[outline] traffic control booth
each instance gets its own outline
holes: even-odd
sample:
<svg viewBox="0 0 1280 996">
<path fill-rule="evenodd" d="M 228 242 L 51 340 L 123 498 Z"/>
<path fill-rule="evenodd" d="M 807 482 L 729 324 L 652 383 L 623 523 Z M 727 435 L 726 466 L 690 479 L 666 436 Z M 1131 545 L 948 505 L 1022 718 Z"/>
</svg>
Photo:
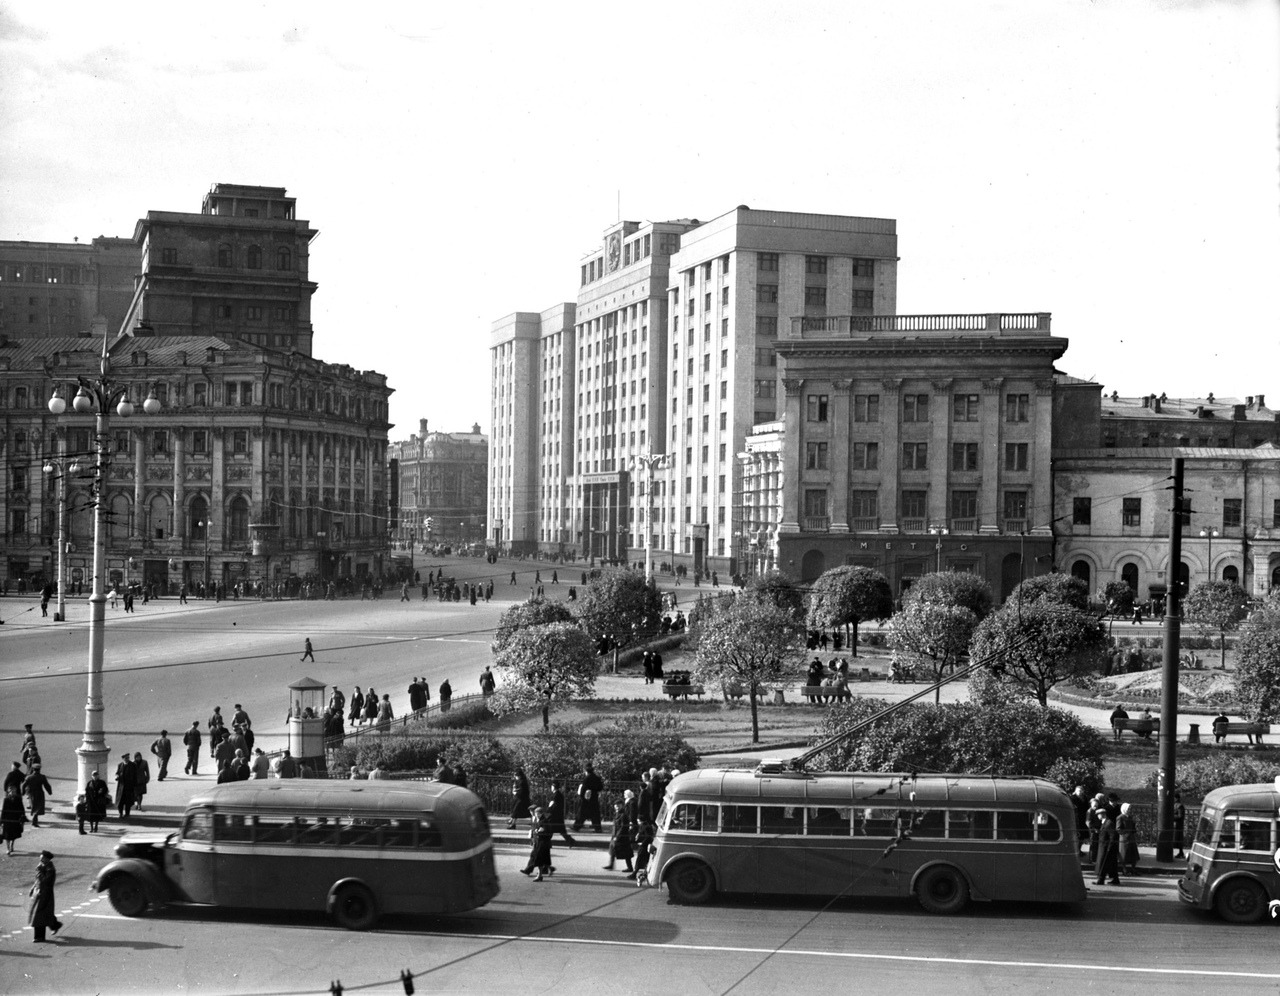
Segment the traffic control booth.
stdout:
<svg viewBox="0 0 1280 996">
<path fill-rule="evenodd" d="M 302 677 L 289 686 L 288 748 L 292 756 L 300 762 L 304 762 L 320 777 L 328 771 L 324 746 L 324 720 L 326 684 L 310 677 Z"/>
</svg>

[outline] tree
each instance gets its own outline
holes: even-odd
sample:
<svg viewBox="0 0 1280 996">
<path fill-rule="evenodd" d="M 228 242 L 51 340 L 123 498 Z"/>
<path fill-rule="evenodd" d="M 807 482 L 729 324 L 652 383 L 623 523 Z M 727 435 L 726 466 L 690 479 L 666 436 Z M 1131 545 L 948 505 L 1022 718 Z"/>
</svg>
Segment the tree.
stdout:
<svg viewBox="0 0 1280 996">
<path fill-rule="evenodd" d="M 1043 600 L 1067 605 L 1085 612 L 1089 606 L 1089 592 L 1087 584 L 1082 580 L 1071 575 L 1056 572 L 1025 579 L 1015 587 L 1008 601 L 1020 602 L 1023 606 Z"/>
<path fill-rule="evenodd" d="M 492 650 L 495 655 L 502 651 L 513 636 L 518 632 L 533 626 L 559 622 L 574 622 L 573 614 L 563 602 L 540 599 L 533 599 L 512 605 L 501 617 L 493 640 Z"/>
<path fill-rule="evenodd" d="M 1266 607 L 1254 613 L 1243 625 L 1237 643 L 1235 681 L 1238 700 L 1254 721 L 1271 722 L 1280 717 L 1280 607 L 1269 601 Z"/>
<path fill-rule="evenodd" d="M 1198 584 L 1189 594 L 1183 603 L 1183 612 L 1185 619 L 1204 633 L 1215 632 L 1220 634 L 1221 657 L 1220 662 L 1225 668 L 1225 635 L 1227 631 L 1236 629 L 1245 614 L 1246 597 L 1242 589 L 1232 581 L 1209 581 Z"/>
<path fill-rule="evenodd" d="M 657 630 L 661 612 L 661 597 L 655 585 L 648 581 L 638 572 L 620 571 L 605 574 L 589 583 L 577 600 L 575 614 L 584 630 L 594 639 L 610 635 L 618 646 L 624 646 Z"/>
<path fill-rule="evenodd" d="M 1110 580 L 1097 592 L 1097 597 L 1106 607 L 1108 612 L 1115 617 L 1127 616 L 1132 608 L 1135 598 L 1135 592 L 1126 581 Z"/>
<path fill-rule="evenodd" d="M 945 571 L 925 575 L 914 582 L 903 599 L 904 606 L 918 602 L 961 606 L 971 610 L 980 622 L 992 612 L 993 599 L 990 587 L 984 579 L 974 573 L 955 571 Z"/>
<path fill-rule="evenodd" d="M 599 667 L 592 642 L 579 626 L 570 622 L 554 622 L 522 629 L 513 634 L 495 658 L 494 665 L 505 679 L 490 700 L 490 708 L 498 715 L 541 707 L 544 730 L 549 729 L 549 714 L 552 701 L 591 697 Z"/>
<path fill-rule="evenodd" d="M 1097 620 L 1081 610 L 1047 601 L 1019 606 L 1011 600 L 980 624 L 975 632 L 970 652 L 973 659 L 993 658 L 986 666 L 1026 697 L 1034 697 L 1043 708 L 1048 706 L 1048 691 L 1064 681 L 1100 670 L 1107 650 L 1107 639 Z"/>
<path fill-rule="evenodd" d="M 972 610 L 961 606 L 916 601 L 906 606 L 892 618 L 888 638 L 895 663 L 919 663 L 927 666 L 935 682 L 940 681 L 948 669 L 954 669 L 966 656 L 978 620 Z M 935 692 L 935 702 L 940 701 L 940 687 Z"/>
<path fill-rule="evenodd" d="M 870 568 L 859 566 L 841 566 L 826 571 L 813 583 L 809 598 L 808 622 L 811 627 L 823 629 L 851 625 L 851 655 L 857 657 L 857 627 L 863 619 L 883 620 L 893 613 L 892 591 L 884 575 Z"/>
<path fill-rule="evenodd" d="M 764 598 L 793 615 L 798 626 L 803 623 L 805 616 L 805 596 L 794 580 L 788 575 L 780 571 L 774 570 L 765 574 L 751 577 L 742 590 L 747 594 Z"/>
<path fill-rule="evenodd" d="M 759 743 L 757 690 L 763 685 L 783 680 L 792 671 L 798 650 L 796 637 L 800 629 L 792 615 L 769 600 L 743 592 L 734 598 L 710 603 L 700 623 L 694 667 L 697 680 L 722 686 L 736 682 L 748 686 L 752 718 L 752 743 Z"/>
</svg>

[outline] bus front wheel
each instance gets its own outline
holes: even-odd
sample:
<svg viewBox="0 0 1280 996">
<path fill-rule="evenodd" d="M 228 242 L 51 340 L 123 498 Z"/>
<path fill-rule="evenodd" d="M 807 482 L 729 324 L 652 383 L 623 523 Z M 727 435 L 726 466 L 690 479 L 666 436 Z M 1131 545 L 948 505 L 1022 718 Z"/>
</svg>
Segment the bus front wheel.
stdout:
<svg viewBox="0 0 1280 996">
<path fill-rule="evenodd" d="M 925 871 L 917 885 L 916 892 L 919 903 L 928 912 L 938 914 L 952 914 L 960 912 L 967 906 L 969 899 L 969 888 L 963 875 L 955 868 L 948 866 L 936 866 Z"/>
<path fill-rule="evenodd" d="M 109 901 L 117 912 L 126 917 L 139 917 L 147 910 L 148 898 L 145 887 L 138 878 L 130 874 L 119 874 L 111 880 L 108 890 Z"/>
<path fill-rule="evenodd" d="M 1267 897 L 1260 885 L 1249 879 L 1237 878 L 1224 883 L 1218 890 L 1215 897 L 1215 908 L 1221 918 L 1233 923 L 1253 923 L 1261 919 L 1267 907 Z"/>
<path fill-rule="evenodd" d="M 332 915 L 338 924 L 348 930 L 367 930 L 373 925 L 377 917 L 376 905 L 372 894 L 368 888 L 362 885 L 353 883 L 341 886 L 335 893 L 332 905 Z"/>
<path fill-rule="evenodd" d="M 668 873 L 667 882 L 669 893 L 675 902 L 685 905 L 703 905 L 711 899 L 715 891 L 714 880 L 707 866 L 698 861 L 686 860 L 677 863 Z"/>
</svg>

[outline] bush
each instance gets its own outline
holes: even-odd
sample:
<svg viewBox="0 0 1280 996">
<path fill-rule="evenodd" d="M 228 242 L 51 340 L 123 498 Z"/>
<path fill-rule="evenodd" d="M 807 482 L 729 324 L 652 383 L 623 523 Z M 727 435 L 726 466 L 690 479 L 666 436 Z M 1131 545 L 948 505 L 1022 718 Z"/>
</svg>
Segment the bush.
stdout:
<svg viewBox="0 0 1280 996">
<path fill-rule="evenodd" d="M 1063 757 L 1054 762 L 1045 773 L 1045 777 L 1059 785 L 1069 795 L 1077 785 L 1083 785 L 1087 796 L 1091 797 L 1102 791 L 1105 786 L 1103 766 L 1097 762 Z"/>
<path fill-rule="evenodd" d="M 494 718 L 494 714 L 490 708 L 488 698 L 469 700 L 454 706 L 447 712 L 434 711 L 424 720 L 422 725 L 431 731 L 440 730 L 465 729 Z"/>
<path fill-rule="evenodd" d="M 1234 756 L 1224 753 L 1179 764 L 1177 769 L 1176 786 L 1186 796 L 1199 798 L 1216 788 L 1233 785 L 1273 782 L 1280 773 L 1280 763 L 1258 759 L 1252 756 Z M 1155 771 L 1148 776 L 1147 785 L 1153 788 L 1158 787 L 1159 772 Z"/>
<path fill-rule="evenodd" d="M 462 764 L 466 771 L 477 774 L 509 774 L 514 766 L 510 752 L 493 736 L 443 732 L 419 736 L 361 737 L 358 744 L 339 748 L 333 752 L 331 770 L 338 771 L 347 770 L 354 764 L 368 771 L 383 761 L 391 771 L 427 771 L 437 767 L 442 754 Z"/>
<path fill-rule="evenodd" d="M 1101 766 L 1106 745 L 1101 735 L 1070 713 L 1054 708 L 1042 708 L 1025 702 L 993 707 L 968 702 L 942 705 L 912 705 L 892 713 L 877 724 L 821 754 L 813 766 L 830 770 L 878 771 L 988 772 L 998 775 L 1046 775 L 1055 763 L 1064 757 Z M 831 707 L 811 743 L 818 744 L 888 706 L 884 700 L 859 699 Z"/>
<path fill-rule="evenodd" d="M 625 717 L 599 732 L 587 732 L 580 725 L 556 724 L 550 731 L 525 738 L 512 745 L 513 763 L 523 763 L 530 779 L 573 778 L 589 760 L 601 778 L 607 781 L 635 782 L 643 771 L 668 764 L 683 771 L 698 767 L 698 752 L 680 735 L 678 719 L 662 713 L 647 711 Z"/>
</svg>

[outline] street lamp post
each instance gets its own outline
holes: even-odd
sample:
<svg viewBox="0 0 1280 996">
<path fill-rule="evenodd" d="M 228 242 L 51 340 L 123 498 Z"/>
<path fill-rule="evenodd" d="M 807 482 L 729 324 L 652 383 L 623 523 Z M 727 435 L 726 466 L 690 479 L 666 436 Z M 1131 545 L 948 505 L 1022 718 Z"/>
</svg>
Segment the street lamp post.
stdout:
<svg viewBox="0 0 1280 996">
<path fill-rule="evenodd" d="M 196 524 L 201 526 L 204 536 L 204 598 L 209 598 L 211 577 L 210 536 L 211 520 L 207 513 L 205 518 Z"/>
<path fill-rule="evenodd" d="M 653 534 L 652 517 L 653 508 L 652 497 L 655 470 L 665 468 L 667 454 L 646 454 L 633 457 L 633 466 L 637 469 L 643 467 L 646 471 L 646 508 L 645 531 L 645 574 L 646 580 L 652 580 L 652 538 Z"/>
<path fill-rule="evenodd" d="M 1214 574 L 1212 560 L 1212 540 L 1220 535 L 1219 530 L 1215 527 L 1203 527 L 1198 534 L 1203 538 L 1207 538 L 1208 542 L 1208 561 L 1207 574 L 1210 581 L 1214 580 Z"/>
<path fill-rule="evenodd" d="M 51 459 L 44 464 L 43 469 L 45 473 L 54 476 L 58 491 L 57 497 L 58 507 L 58 542 L 56 568 L 57 574 L 57 608 L 54 621 L 66 621 L 65 594 L 66 587 L 65 564 L 67 547 L 65 518 L 67 495 L 65 474 L 79 472 L 79 464 L 75 459 L 67 466 L 65 448 L 65 436 L 59 432 L 59 452 L 56 459 Z"/>
<path fill-rule="evenodd" d="M 105 505 L 107 499 L 106 488 L 110 458 L 109 413 L 113 406 L 117 415 L 125 419 L 133 414 L 134 406 L 129 399 L 128 385 L 117 385 L 110 375 L 110 363 L 107 340 L 104 334 L 99 376 L 93 380 L 77 376 L 78 389 L 72 403 L 74 410 L 82 415 L 95 411 L 96 464 L 94 471 L 94 542 L 92 592 L 90 598 L 90 634 L 84 733 L 82 743 L 77 749 L 77 785 L 86 784 L 93 772 L 105 767 L 109 755 L 104 732 L 103 673 L 106 595 L 105 591 L 106 531 Z M 48 403 L 48 410 L 55 416 L 63 415 L 68 404 L 56 387 Z M 153 389 L 141 405 L 146 414 L 157 414 L 162 406 Z"/>
<path fill-rule="evenodd" d="M 937 537 L 935 546 L 936 554 L 936 571 L 941 574 L 942 568 L 942 554 L 943 546 L 942 537 L 948 534 L 949 531 L 947 527 L 938 525 L 929 526 L 929 532 Z"/>
</svg>

